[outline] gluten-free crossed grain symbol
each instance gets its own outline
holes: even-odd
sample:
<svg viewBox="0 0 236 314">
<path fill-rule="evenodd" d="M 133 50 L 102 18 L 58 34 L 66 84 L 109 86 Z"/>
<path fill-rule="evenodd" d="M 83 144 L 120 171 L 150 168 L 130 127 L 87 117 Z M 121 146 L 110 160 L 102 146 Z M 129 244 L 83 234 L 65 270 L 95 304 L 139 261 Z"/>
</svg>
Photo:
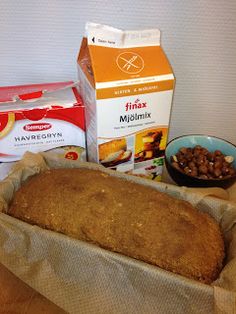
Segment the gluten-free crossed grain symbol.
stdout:
<svg viewBox="0 0 236 314">
<path fill-rule="evenodd" d="M 134 64 L 133 63 L 138 57 L 139 56 L 135 55 L 128 60 L 122 57 L 119 57 L 126 62 L 124 63 L 123 67 L 124 69 L 126 68 L 128 70 L 131 68 L 129 67 L 140 68 Z"/>
<path fill-rule="evenodd" d="M 132 52 L 123 52 L 118 56 L 116 61 L 118 66 L 123 72 L 133 74 L 138 73 L 142 70 L 144 66 L 144 62 L 142 58 L 137 54 Z"/>
</svg>

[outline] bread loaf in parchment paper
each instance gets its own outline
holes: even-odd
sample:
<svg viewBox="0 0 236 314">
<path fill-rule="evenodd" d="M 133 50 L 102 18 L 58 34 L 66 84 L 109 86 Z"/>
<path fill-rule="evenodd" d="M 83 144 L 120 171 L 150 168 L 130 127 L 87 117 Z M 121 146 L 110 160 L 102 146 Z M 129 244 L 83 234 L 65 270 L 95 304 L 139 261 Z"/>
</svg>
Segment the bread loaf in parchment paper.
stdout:
<svg viewBox="0 0 236 314">
<path fill-rule="evenodd" d="M 153 188 L 121 178 L 116 177 L 102 171 L 82 168 L 74 168 L 72 169 L 51 169 L 30 178 L 16 193 L 8 211 L 8 214 L 25 221 L 75 238 L 93 243 L 101 247 L 160 267 L 164 269 L 205 283 L 209 283 L 216 279 L 221 269 L 224 256 L 224 244 L 220 229 L 215 220 L 207 214 L 197 210 L 188 202 L 172 197 Z"/>
</svg>

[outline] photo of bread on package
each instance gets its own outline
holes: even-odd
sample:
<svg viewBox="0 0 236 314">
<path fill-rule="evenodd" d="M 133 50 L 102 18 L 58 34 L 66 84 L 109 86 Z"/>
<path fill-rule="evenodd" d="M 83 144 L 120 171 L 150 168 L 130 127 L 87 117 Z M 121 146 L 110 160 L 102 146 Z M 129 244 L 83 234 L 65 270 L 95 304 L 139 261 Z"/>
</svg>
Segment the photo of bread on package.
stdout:
<svg viewBox="0 0 236 314">
<path fill-rule="evenodd" d="M 132 151 L 128 149 L 127 148 L 127 142 L 125 138 L 109 141 L 99 145 L 99 152 L 100 162 L 103 166 L 108 167 L 114 167 L 122 163 L 129 161 L 132 155 Z"/>
</svg>

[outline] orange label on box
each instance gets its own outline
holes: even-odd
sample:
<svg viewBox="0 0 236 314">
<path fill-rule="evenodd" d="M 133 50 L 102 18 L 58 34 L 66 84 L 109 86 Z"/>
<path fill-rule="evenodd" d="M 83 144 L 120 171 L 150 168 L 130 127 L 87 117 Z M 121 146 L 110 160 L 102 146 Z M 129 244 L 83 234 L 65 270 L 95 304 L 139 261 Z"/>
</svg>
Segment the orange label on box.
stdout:
<svg viewBox="0 0 236 314">
<path fill-rule="evenodd" d="M 164 75 L 169 74 L 173 77 L 171 68 L 161 47 L 159 46 L 150 47 L 128 48 L 127 49 L 121 48 L 112 48 L 108 49 L 107 47 L 91 46 L 89 49 L 90 54 L 95 78 L 96 78 L 96 83 L 101 82 L 108 82 L 112 81 L 133 79 Z M 108 60 L 112 60 L 108 63 Z"/>
</svg>

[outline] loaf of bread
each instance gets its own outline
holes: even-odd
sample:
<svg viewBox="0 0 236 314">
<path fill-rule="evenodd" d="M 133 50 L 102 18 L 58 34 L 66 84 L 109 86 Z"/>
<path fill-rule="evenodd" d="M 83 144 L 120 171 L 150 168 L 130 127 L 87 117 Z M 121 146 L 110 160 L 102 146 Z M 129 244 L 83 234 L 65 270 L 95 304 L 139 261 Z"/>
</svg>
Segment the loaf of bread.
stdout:
<svg viewBox="0 0 236 314">
<path fill-rule="evenodd" d="M 121 178 L 116 177 L 101 171 L 82 168 L 71 169 L 52 169 L 30 178 L 16 193 L 8 210 L 8 214 L 25 221 L 52 230 L 62 233 L 75 238 L 93 243 L 103 248 L 135 258 L 173 272 L 205 283 L 209 283 L 216 279 L 221 269 L 224 256 L 224 243 L 218 224 L 207 214 L 200 212 L 189 203 L 172 197 L 149 187 Z"/>
</svg>

